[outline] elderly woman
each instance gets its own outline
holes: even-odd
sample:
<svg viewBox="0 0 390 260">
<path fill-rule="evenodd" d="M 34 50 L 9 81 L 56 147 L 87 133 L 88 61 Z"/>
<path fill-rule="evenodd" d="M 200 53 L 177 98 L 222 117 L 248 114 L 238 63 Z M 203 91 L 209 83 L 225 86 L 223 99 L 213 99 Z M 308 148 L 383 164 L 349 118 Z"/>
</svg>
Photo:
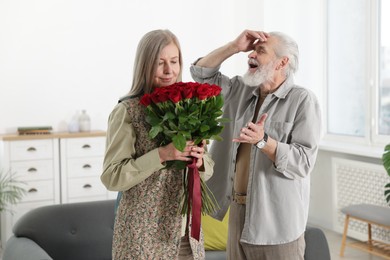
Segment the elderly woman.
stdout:
<svg viewBox="0 0 390 260">
<path fill-rule="evenodd" d="M 139 43 L 136 55 L 132 87 L 129 93 L 118 102 L 109 117 L 105 158 L 101 179 L 108 190 L 121 192 L 122 196 L 118 206 L 114 228 L 113 247 L 112 259 L 204 259 L 204 249 L 202 235 L 199 241 L 188 236 L 189 230 L 182 234 L 182 218 L 179 214 L 181 196 L 183 192 L 183 175 L 185 170 L 168 169 L 164 168 L 167 161 L 176 160 L 190 162 L 193 158 L 197 158 L 197 165 L 203 178 L 209 178 L 212 174 L 213 162 L 209 156 L 205 153 L 205 149 L 196 145 L 191 141 L 187 142 L 184 151 L 177 150 L 172 143 L 165 146 L 159 146 L 159 140 L 149 139 L 148 134 L 150 126 L 145 120 L 145 109 L 140 103 L 140 99 L 143 94 L 152 92 L 154 88 L 170 85 L 181 80 L 182 68 L 182 57 L 178 40 L 176 36 L 168 30 L 155 30 L 146 34 Z"/>
</svg>

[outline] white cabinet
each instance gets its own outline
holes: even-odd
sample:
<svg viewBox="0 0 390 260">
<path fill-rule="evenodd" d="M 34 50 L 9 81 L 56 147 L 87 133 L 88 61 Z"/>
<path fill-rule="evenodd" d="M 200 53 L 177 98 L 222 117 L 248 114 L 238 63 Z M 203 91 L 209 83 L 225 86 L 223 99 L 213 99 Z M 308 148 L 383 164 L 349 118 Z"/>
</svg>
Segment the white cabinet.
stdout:
<svg viewBox="0 0 390 260">
<path fill-rule="evenodd" d="M 21 216 L 28 211 L 39 206 L 51 205 L 60 203 L 60 191 L 59 153 L 58 139 L 19 140 L 2 141 L 4 157 L 0 165 L 1 169 L 24 183 L 23 187 L 27 191 L 26 194 L 18 204 L 9 206 L 10 211 L 6 211 L 2 212 L 1 225 L 1 240 L 4 244 L 12 233 L 12 227 Z"/>
<path fill-rule="evenodd" d="M 30 210 L 41 206 L 64 203 L 111 199 L 116 198 L 116 193 L 108 192 L 100 180 L 105 146 L 105 131 L 95 131 L 84 133 L 60 133 L 45 135 L 36 135 L 28 136 L 8 135 L 0 136 L 0 168 L 24 182 L 23 186 L 27 192 L 21 201 L 16 205 L 10 205 L 11 212 L 5 211 L 1 213 L 1 243 L 5 243 L 12 233 L 12 227 L 21 216 Z"/>
<path fill-rule="evenodd" d="M 61 156 L 61 193 L 62 203 L 109 199 L 114 195 L 112 192 L 108 192 L 100 180 L 100 176 L 102 172 L 102 167 L 105 144 L 105 137 L 87 137 L 85 138 L 63 139 L 60 140 Z"/>
</svg>

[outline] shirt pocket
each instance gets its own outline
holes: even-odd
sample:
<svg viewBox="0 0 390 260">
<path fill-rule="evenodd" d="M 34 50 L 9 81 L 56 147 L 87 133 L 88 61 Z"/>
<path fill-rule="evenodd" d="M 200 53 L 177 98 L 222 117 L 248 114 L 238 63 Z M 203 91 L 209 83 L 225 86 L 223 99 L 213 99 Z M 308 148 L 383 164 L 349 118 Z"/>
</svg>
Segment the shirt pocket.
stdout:
<svg viewBox="0 0 390 260">
<path fill-rule="evenodd" d="M 269 136 L 277 141 L 285 143 L 289 143 L 290 139 L 291 139 L 290 135 L 293 128 L 293 123 L 285 122 L 271 121 L 270 123 L 269 121 L 265 128 L 265 131 Z"/>
</svg>

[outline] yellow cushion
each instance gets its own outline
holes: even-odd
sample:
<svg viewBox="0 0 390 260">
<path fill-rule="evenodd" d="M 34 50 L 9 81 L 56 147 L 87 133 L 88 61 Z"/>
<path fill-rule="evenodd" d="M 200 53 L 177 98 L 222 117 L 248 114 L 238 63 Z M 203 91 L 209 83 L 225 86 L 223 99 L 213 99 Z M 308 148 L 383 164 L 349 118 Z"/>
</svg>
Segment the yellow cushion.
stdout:
<svg viewBox="0 0 390 260">
<path fill-rule="evenodd" d="M 228 231 L 228 221 L 229 209 L 223 220 L 224 221 L 220 221 L 215 219 L 210 216 L 206 215 L 202 215 L 201 221 L 202 229 L 204 234 L 205 250 L 226 250 L 227 237 Z"/>
</svg>

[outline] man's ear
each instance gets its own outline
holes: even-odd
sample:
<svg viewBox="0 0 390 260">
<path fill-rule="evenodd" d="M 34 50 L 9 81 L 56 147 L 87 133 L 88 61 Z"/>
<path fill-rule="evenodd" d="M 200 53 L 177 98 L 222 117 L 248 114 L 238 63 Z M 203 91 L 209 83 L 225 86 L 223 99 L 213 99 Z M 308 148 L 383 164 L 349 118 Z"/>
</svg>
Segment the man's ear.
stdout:
<svg viewBox="0 0 390 260">
<path fill-rule="evenodd" d="M 283 57 L 282 58 L 278 66 L 277 67 L 278 70 L 283 69 L 287 64 L 289 60 L 289 58 L 285 56 Z"/>
</svg>

